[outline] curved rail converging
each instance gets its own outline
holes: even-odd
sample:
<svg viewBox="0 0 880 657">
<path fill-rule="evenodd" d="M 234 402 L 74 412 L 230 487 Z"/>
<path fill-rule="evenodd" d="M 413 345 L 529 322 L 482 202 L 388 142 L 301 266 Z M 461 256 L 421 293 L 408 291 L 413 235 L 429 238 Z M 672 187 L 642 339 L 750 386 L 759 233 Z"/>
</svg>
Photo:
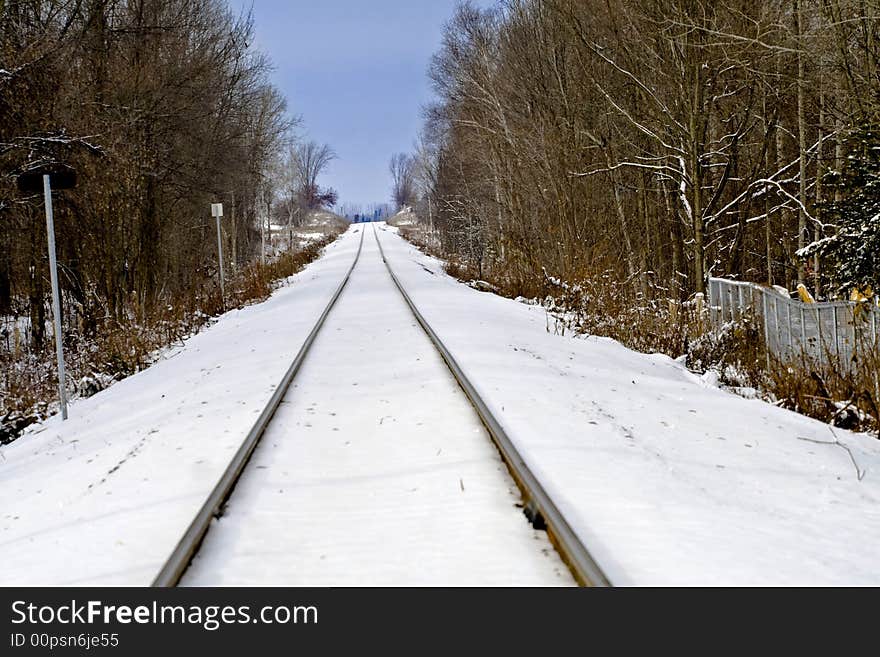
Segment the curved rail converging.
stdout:
<svg viewBox="0 0 880 657">
<path fill-rule="evenodd" d="M 216 485 L 154 580 L 151 586 L 162 587 L 176 586 L 202 543 L 213 519 L 219 515 L 222 507 L 231 494 L 243 471 L 303 362 L 318 333 L 349 280 L 361 254 L 365 230 L 362 228 L 358 249 L 352 264 L 303 344 L 266 406 L 232 459 Z"/>
<path fill-rule="evenodd" d="M 525 512 L 535 527 L 545 527 L 551 540 L 579 583 L 586 586 L 612 586 L 610 581 L 526 463 L 502 426 L 495 417 L 452 355 L 418 309 L 394 272 L 384 253 L 377 231 L 373 225 L 374 235 L 383 261 L 395 285 L 417 321 L 430 339 L 475 410 L 491 437 L 508 469 L 522 492 Z"/>
</svg>

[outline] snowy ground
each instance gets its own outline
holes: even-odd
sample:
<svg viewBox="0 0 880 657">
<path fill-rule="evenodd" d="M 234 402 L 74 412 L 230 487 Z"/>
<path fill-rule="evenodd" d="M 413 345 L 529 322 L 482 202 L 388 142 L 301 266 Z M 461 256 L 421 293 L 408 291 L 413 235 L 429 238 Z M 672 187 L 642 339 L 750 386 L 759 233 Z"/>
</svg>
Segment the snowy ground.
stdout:
<svg viewBox="0 0 880 657">
<path fill-rule="evenodd" d="M 324 210 L 309 210 L 302 224 L 296 225 L 289 225 L 285 223 L 269 223 L 269 230 L 264 235 L 265 241 L 264 246 L 266 256 L 272 258 L 276 257 L 290 249 L 292 244 L 293 248 L 298 249 L 304 248 L 313 242 L 323 239 L 331 234 L 346 229 L 348 221 L 331 212 Z"/>
<path fill-rule="evenodd" d="M 292 284 L 277 291 L 267 302 L 227 313 L 218 322 L 148 369 L 122 381 L 88 399 L 73 402 L 67 423 L 55 416 L 0 451 L 0 585 L 149 584 L 203 502 L 278 383 L 352 261 L 359 240 L 358 226 L 327 248 L 323 257 L 292 278 Z"/>
<path fill-rule="evenodd" d="M 533 530 L 518 507 L 520 494 L 475 413 L 394 286 L 382 262 L 370 226 L 359 263 L 251 461 L 221 519 L 214 523 L 197 557 L 184 578 L 183 585 L 574 585 L 571 575 L 556 554 L 545 533 Z"/>
<path fill-rule="evenodd" d="M 712 388 L 666 357 L 636 354 L 607 339 L 572 339 L 547 334 L 544 311 L 463 286 L 444 274 L 441 266 L 383 227 L 380 233 L 389 258 L 417 304 L 483 394 L 550 493 L 615 584 L 880 584 L 876 547 L 880 534 L 880 440 L 838 431 L 804 417 Z M 264 303 L 229 313 L 160 363 L 72 406 L 69 423 L 55 417 L 0 451 L 0 584 L 149 584 L 221 473 L 352 260 L 362 226 L 354 226 L 320 258 Z M 513 583 L 555 583 L 555 566 L 511 502 L 507 482 L 492 453 L 469 442 L 474 427 L 457 411 L 462 401 L 428 360 L 436 359 L 385 290 L 376 261 L 367 259 L 352 283 L 363 288 L 364 301 L 340 306 L 314 348 L 333 367 L 309 359 L 301 374 L 332 388 L 318 399 L 302 384 L 281 407 L 282 425 L 254 458 L 278 493 L 247 478 L 242 484 L 266 511 L 229 507 L 242 526 L 261 526 L 274 515 L 286 518 L 278 533 L 289 540 L 299 522 L 311 528 L 305 550 L 282 550 L 283 562 L 315 575 L 313 583 L 327 583 L 343 572 L 328 554 L 357 507 L 374 494 L 376 526 L 362 525 L 349 539 L 354 547 L 369 534 L 388 536 L 387 551 L 362 555 L 366 564 L 383 566 L 387 581 L 438 582 L 426 574 L 395 568 L 400 554 L 422 534 L 452 542 L 469 565 L 479 556 L 489 573 L 483 581 L 502 582 L 509 565 L 493 570 L 501 541 L 515 556 L 534 543 Z M 249 578 L 263 546 L 235 532 L 210 539 L 198 569 L 208 564 L 212 541 L 232 548 Z M 463 530 L 473 509 L 492 529 L 486 536 Z M 449 495 L 449 506 L 431 515 L 438 502 L 426 494 L 442 490 Z M 450 554 L 447 542 L 441 552 L 426 557 L 426 573 Z M 389 504 L 395 492 L 413 499 L 396 514 Z M 315 516 L 317 503 L 340 522 Z M 356 336 L 339 346 L 332 333 Z M 360 465 L 372 474 L 356 482 Z M 411 521 L 420 528 L 414 533 L 401 529 Z"/>
<path fill-rule="evenodd" d="M 407 206 L 400 210 L 393 216 L 389 218 L 387 223 L 391 226 L 398 227 L 406 227 L 416 225 L 418 222 L 418 218 L 411 208 Z"/>
<path fill-rule="evenodd" d="M 545 311 L 463 286 L 444 274 L 441 263 L 422 254 L 387 228 L 380 232 L 386 253 L 414 300 L 494 410 L 532 467 L 614 584 L 880 584 L 880 564 L 875 551 L 880 539 L 880 440 L 835 429 L 840 446 L 828 426 L 757 400 L 747 400 L 706 385 L 666 356 L 637 354 L 606 338 L 572 339 L 547 334 Z"/>
</svg>

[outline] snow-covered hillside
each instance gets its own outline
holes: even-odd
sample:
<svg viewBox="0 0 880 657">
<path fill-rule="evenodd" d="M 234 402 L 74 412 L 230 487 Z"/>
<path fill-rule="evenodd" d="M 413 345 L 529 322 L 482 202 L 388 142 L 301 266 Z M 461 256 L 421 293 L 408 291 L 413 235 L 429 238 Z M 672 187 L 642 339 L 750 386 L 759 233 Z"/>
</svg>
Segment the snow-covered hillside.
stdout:
<svg viewBox="0 0 880 657">
<path fill-rule="evenodd" d="M 270 223 L 267 230 L 263 226 L 263 248 L 267 257 L 272 258 L 291 249 L 299 249 L 309 244 L 341 231 L 347 227 L 348 223 L 345 219 L 327 210 L 319 209 L 308 211 L 304 219 L 296 224 L 278 223 Z"/>
<path fill-rule="evenodd" d="M 388 225 L 396 227 L 406 227 L 416 225 L 418 222 L 418 218 L 412 208 L 408 206 L 405 206 L 394 215 L 388 218 L 387 223 Z"/>
</svg>

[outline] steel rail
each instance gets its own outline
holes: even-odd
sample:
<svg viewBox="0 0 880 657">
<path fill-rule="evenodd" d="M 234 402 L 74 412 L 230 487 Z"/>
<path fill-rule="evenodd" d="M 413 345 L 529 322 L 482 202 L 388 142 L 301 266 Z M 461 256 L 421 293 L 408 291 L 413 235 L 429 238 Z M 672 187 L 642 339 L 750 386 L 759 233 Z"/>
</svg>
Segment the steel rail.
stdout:
<svg viewBox="0 0 880 657">
<path fill-rule="evenodd" d="M 198 550 L 208 531 L 212 520 L 221 515 L 221 509 L 230 496 L 249 460 L 301 366 L 316 337 L 349 280 L 362 252 L 365 230 L 362 226 L 361 237 L 356 255 L 349 269 L 304 342 L 290 366 L 259 417 L 232 459 L 218 482 L 152 583 L 153 587 L 171 587 L 177 585 Z"/>
<path fill-rule="evenodd" d="M 495 417 L 451 353 L 421 313 L 396 275 L 384 252 L 374 225 L 374 235 L 383 261 L 395 285 L 416 319 L 439 353 L 476 412 L 488 432 L 521 492 L 526 514 L 536 528 L 546 528 L 548 535 L 562 558 L 571 570 L 578 583 L 584 586 L 608 587 L 612 584 L 524 460 L 501 424 Z"/>
</svg>

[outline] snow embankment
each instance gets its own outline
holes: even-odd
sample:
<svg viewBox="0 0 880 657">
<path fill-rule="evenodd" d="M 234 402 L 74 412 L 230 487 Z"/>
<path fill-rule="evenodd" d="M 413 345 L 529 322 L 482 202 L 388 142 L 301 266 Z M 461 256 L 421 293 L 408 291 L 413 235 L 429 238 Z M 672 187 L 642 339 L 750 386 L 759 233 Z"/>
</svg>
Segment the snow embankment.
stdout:
<svg viewBox="0 0 880 657">
<path fill-rule="evenodd" d="M 639 354 L 605 338 L 572 339 L 548 334 L 544 310 L 468 288 L 445 274 L 439 261 L 424 255 L 388 229 L 379 232 L 390 262 L 416 303 L 500 419 L 528 462 L 614 584 L 621 585 L 851 585 L 880 584 L 880 564 L 875 553 L 880 537 L 880 440 L 842 431 L 760 401 L 745 399 L 706 385 L 667 356 Z"/>
<path fill-rule="evenodd" d="M 394 215 L 387 220 L 388 225 L 395 227 L 407 227 L 419 224 L 418 217 L 410 206 L 405 206 Z"/>
<path fill-rule="evenodd" d="M 0 569 L 0 585 L 148 585 L 199 509 L 264 406 L 354 258 L 361 230 L 355 227 L 327 248 L 324 256 L 293 277 L 266 302 L 230 312 L 161 361 L 94 396 L 71 404 L 70 420 L 62 423 L 57 415 L 0 450 L 0 549 L 4 555 Z"/>
</svg>

